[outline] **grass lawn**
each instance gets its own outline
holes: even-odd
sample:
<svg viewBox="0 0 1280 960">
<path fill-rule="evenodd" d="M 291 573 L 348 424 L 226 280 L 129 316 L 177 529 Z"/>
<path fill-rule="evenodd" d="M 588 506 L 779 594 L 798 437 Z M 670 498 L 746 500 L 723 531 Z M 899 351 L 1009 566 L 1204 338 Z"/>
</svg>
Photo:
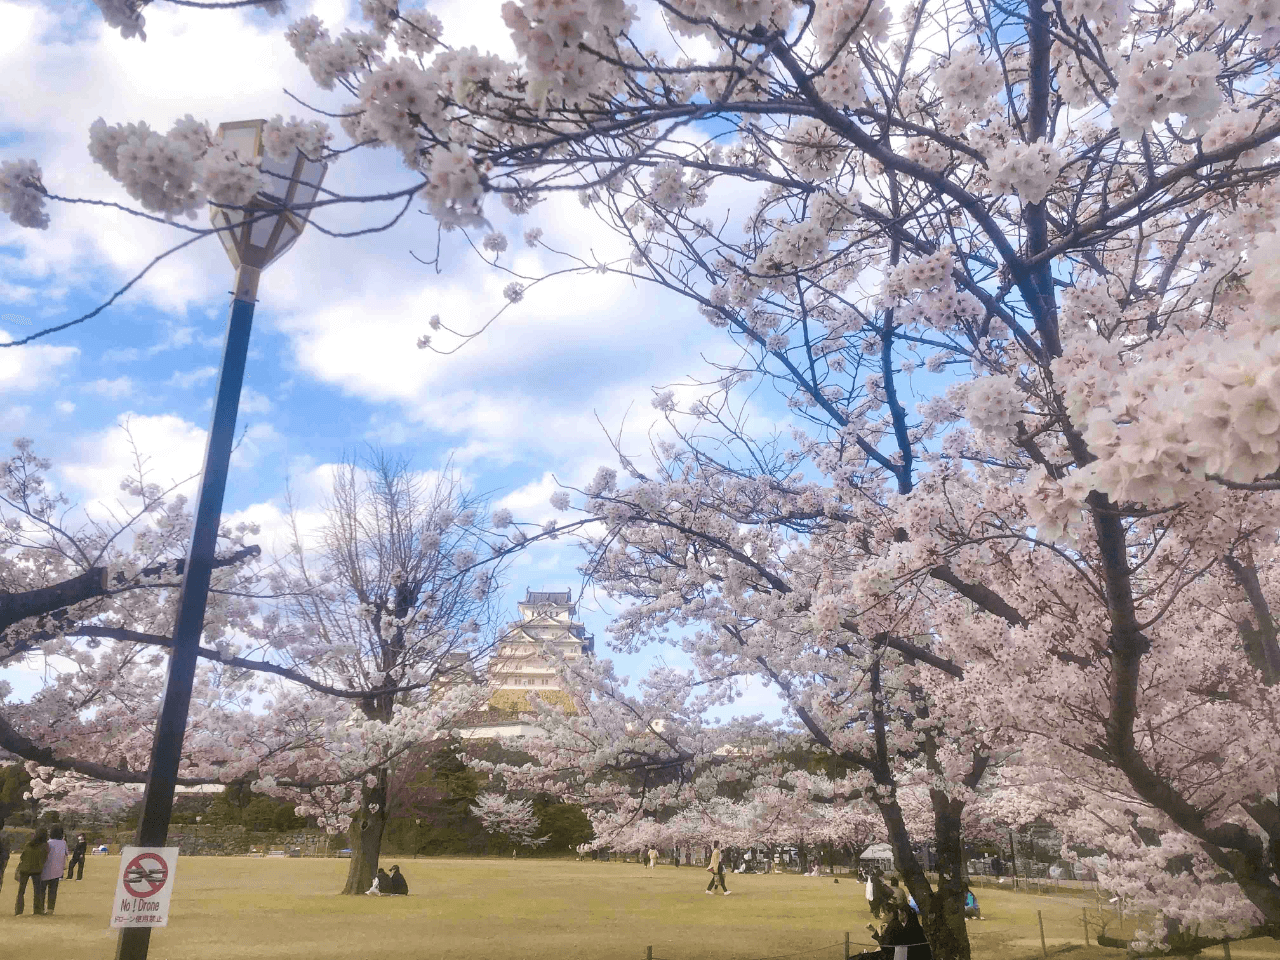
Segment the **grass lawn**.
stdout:
<svg viewBox="0 0 1280 960">
<path fill-rule="evenodd" d="M 703 895 L 707 874 L 699 868 L 661 866 L 652 873 L 635 864 L 558 861 L 427 859 L 400 861 L 412 893 L 408 898 L 339 897 L 346 860 L 190 857 L 179 860 L 169 928 L 152 931 L 151 960 L 271 960 L 275 958 L 437 960 L 500 958 L 507 960 L 644 960 L 647 945 L 657 960 L 745 960 L 803 953 L 806 960 L 841 960 L 845 930 L 855 943 L 871 943 L 864 926 L 870 918 L 860 883 L 784 875 L 729 877 L 730 897 Z M 110 960 L 117 936 L 107 927 L 118 857 L 90 857 L 84 882 L 63 882 L 55 917 L 31 917 L 16 917 L 0 912 L 0 960 L 36 956 Z M 1041 955 L 1035 911 L 1043 911 L 1050 954 L 1077 960 L 1121 960 L 1124 951 L 1083 946 L 1079 916 L 1085 900 L 977 890 L 987 921 L 969 923 L 975 960 L 1030 960 Z M 1235 945 L 1232 960 L 1280 960 L 1280 945 L 1270 940 Z M 16 894 L 11 874 L 1 891 L 7 899 Z M 1111 935 L 1128 933 L 1112 925 Z M 1204 956 L 1222 956 L 1217 947 Z"/>
</svg>

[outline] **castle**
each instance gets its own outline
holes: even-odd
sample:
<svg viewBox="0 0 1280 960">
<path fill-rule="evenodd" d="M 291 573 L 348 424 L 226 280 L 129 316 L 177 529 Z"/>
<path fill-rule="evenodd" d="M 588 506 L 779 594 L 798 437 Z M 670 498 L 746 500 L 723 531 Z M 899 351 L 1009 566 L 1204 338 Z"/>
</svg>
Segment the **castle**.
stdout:
<svg viewBox="0 0 1280 960">
<path fill-rule="evenodd" d="M 557 656 L 569 661 L 594 654 L 594 638 L 586 633 L 584 624 L 577 619 L 577 606 L 572 600 L 571 591 L 527 591 L 525 600 L 518 604 L 520 619 L 511 623 L 489 662 L 488 679 L 495 692 L 487 707 L 483 708 L 463 735 L 467 738 L 511 738 L 535 733 L 536 728 L 518 718 L 521 713 L 530 711 L 529 697 L 534 696 L 574 711 L 575 704 L 563 690 L 556 672 L 555 660 Z"/>
<path fill-rule="evenodd" d="M 575 619 L 577 609 L 571 598 L 571 592 L 538 592 L 527 590 L 526 599 L 517 605 L 521 619 L 508 625 L 507 634 L 489 665 L 489 680 L 499 690 L 544 691 L 561 689 L 553 661 L 548 654 L 551 650 L 570 661 L 594 653 L 594 639 L 586 634 L 583 623 Z"/>
</svg>

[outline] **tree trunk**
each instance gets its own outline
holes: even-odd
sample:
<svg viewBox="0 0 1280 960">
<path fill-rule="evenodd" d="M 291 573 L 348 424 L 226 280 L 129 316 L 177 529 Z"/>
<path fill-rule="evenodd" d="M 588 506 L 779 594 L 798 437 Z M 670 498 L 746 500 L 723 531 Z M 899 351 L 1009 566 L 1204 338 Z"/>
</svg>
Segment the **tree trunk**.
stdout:
<svg viewBox="0 0 1280 960">
<path fill-rule="evenodd" d="M 917 903 L 921 905 L 921 922 L 931 946 L 933 956 L 939 960 L 969 960 L 970 950 L 964 912 L 966 889 L 963 836 L 961 826 L 963 802 L 948 799 L 944 794 L 933 793 L 931 797 L 934 814 L 938 881 L 936 891 L 924 900 L 912 891 Z"/>
<path fill-rule="evenodd" d="M 950 800 L 945 794 L 932 791 L 939 886 L 935 892 L 912 848 L 910 835 L 900 808 L 894 798 L 878 804 L 893 848 L 895 865 L 908 891 L 920 908 L 920 919 L 935 960 L 970 960 L 971 952 L 964 917 L 963 846 L 961 827 L 962 802 Z"/>
<path fill-rule="evenodd" d="M 346 883 L 342 891 L 343 896 L 364 894 L 371 886 L 378 867 L 381 846 L 387 819 L 388 774 L 385 768 L 378 772 L 376 785 L 362 785 L 361 809 L 353 818 L 349 831 L 349 842 L 352 851 Z"/>
</svg>

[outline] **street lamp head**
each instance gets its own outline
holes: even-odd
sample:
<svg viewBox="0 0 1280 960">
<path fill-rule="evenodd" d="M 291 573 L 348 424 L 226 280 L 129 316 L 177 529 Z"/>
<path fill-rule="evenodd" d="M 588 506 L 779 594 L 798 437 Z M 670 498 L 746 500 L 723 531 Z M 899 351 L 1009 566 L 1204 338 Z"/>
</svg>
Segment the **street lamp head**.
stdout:
<svg viewBox="0 0 1280 960">
<path fill-rule="evenodd" d="M 254 299 L 258 274 L 281 256 L 297 241 L 310 217 L 309 205 L 315 201 L 327 170 L 327 163 L 308 159 L 297 149 L 289 160 L 280 162 L 266 154 L 264 140 L 266 121 L 261 119 L 226 123 L 219 126 L 217 134 L 223 144 L 245 159 L 259 159 L 265 187 L 240 210 L 210 205 L 211 221 L 238 275 L 236 293 L 237 299 Z"/>
</svg>

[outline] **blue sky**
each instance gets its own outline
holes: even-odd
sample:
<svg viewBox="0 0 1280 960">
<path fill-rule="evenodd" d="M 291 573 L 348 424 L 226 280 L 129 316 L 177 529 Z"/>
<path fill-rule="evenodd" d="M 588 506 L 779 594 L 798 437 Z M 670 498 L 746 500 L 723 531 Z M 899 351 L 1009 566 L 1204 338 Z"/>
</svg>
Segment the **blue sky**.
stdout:
<svg viewBox="0 0 1280 960">
<path fill-rule="evenodd" d="M 333 239 L 313 231 L 263 276 L 239 425 L 246 437 L 233 462 L 224 517 L 261 522 L 264 549 L 277 541 L 287 477 L 313 520 L 333 463 L 360 444 L 380 443 L 427 471 L 449 460 L 469 483 L 528 521 L 549 520 L 554 480 L 580 485 L 613 457 L 597 418 L 635 454 L 645 453 L 654 421 L 650 389 L 704 370 L 703 356 L 729 356 L 733 347 L 681 300 L 609 276 L 572 277 L 535 288 L 481 338 L 455 356 L 441 357 L 414 347 L 433 313 L 458 326 L 478 326 L 500 307 L 507 278 L 448 235 L 440 274 L 414 260 L 410 251 L 429 257 L 437 238 L 431 221 L 414 209 L 390 230 L 355 239 Z M 145 121 L 163 131 L 186 112 L 208 122 L 306 113 L 283 90 L 328 109 L 341 109 L 348 97 L 319 91 L 282 37 L 289 20 L 316 12 L 336 34 L 353 13 L 341 0 L 293 0 L 288 16 L 273 20 L 255 11 L 203 12 L 158 4 L 148 8 L 146 43 L 109 31 L 89 1 L 0 0 L 0 52 L 11 78 L 0 92 L 0 159 L 36 159 L 50 193 L 130 204 L 127 194 L 88 158 L 88 126 L 101 115 L 108 123 Z M 27 435 L 54 464 L 54 480 L 75 502 L 111 501 L 131 456 L 119 425 L 126 420 L 158 483 L 199 471 L 233 274 L 215 238 L 209 238 L 163 261 L 117 302 L 92 320 L 24 347 L 0 350 L 0 443 Z M 179 231 L 99 207 L 52 204 L 50 229 L 36 232 L 0 222 L 0 312 L 30 321 L 0 321 L 0 341 L 85 314 L 181 237 Z M 551 244 L 608 257 L 626 252 L 572 197 L 559 197 L 518 222 L 494 202 L 486 212 L 512 243 L 505 259 L 530 272 L 554 265 L 521 243 L 523 229 L 539 225 Z M 451 43 L 510 53 L 498 0 L 432 3 Z M 510 571 L 510 605 L 527 588 L 579 588 L 576 548 L 563 541 L 530 551 Z M 344 194 L 366 194 L 412 183 L 391 150 L 356 153 L 333 165 L 326 184 Z M 386 211 L 369 206 L 329 212 L 321 222 L 334 231 L 380 224 Z M 612 607 L 588 599 L 583 617 L 602 641 Z M 625 658 L 625 670 L 643 670 L 645 659 Z"/>
</svg>

